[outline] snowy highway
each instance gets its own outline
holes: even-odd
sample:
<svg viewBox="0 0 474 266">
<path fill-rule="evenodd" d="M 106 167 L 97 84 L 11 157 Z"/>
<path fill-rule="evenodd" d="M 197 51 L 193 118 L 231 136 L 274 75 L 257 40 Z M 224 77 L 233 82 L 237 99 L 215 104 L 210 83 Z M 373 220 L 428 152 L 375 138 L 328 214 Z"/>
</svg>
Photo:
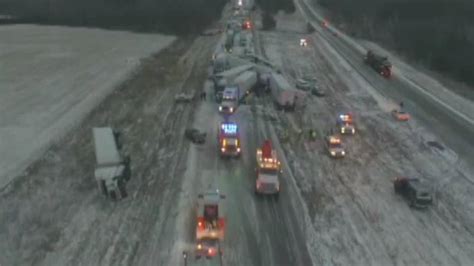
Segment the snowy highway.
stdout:
<svg viewBox="0 0 474 266">
<path fill-rule="evenodd" d="M 75 130 L 69 131 L 0 193 L 0 265 L 246 265 L 303 265 L 471 265 L 474 260 L 474 189 L 472 128 L 451 116 L 397 79 L 385 80 L 362 63 L 361 56 L 338 38 L 320 28 L 312 35 L 305 34 L 306 19 L 314 19 L 308 9 L 299 4 L 296 14 L 277 14 L 277 29 L 270 31 L 253 30 L 257 53 L 277 66 L 292 85 L 302 75 L 312 75 L 326 91 L 326 97 L 307 96 L 306 105 L 293 112 L 276 111 L 272 97 L 251 95 L 230 119 L 240 125 L 242 154 L 238 159 L 224 159 L 219 157 L 218 128 L 223 119 L 214 98 L 214 89 L 209 77 L 211 58 L 220 36 L 181 37 L 162 50 L 141 61 L 131 76 L 122 83 L 85 118 Z M 128 197 L 118 202 L 109 201 L 100 194 L 94 179 L 95 158 L 91 127 L 110 126 L 122 131 L 124 150 L 131 155 L 132 178 L 127 185 Z M 196 201 L 198 194 L 215 188 L 225 195 L 226 221 L 225 239 L 221 242 L 222 256 L 196 259 L 194 255 L 196 240 Z M 267 138 L 272 140 L 282 162 L 281 194 L 278 198 L 255 195 L 256 150 Z M 435 204 L 423 212 L 410 208 L 405 200 L 393 192 L 393 178 L 401 175 L 418 176 L 430 181 L 435 190 Z M 337 114 L 347 111 L 355 112 L 357 135 L 344 137 L 348 152 L 346 158 L 339 160 L 330 159 L 324 146 L 323 137 L 334 125 Z M 405 101 L 414 118 L 406 123 L 396 122 L 389 113 L 401 98 Z M 184 136 L 185 129 L 193 127 L 207 133 L 205 144 L 191 144 Z M 175 103 L 174 98 L 177 93 L 194 93 L 198 96 L 201 91 L 208 93 L 206 99 L 197 98 L 187 103 Z M 216 27 L 223 28 L 232 11 L 228 5 Z M 308 129 L 315 129 L 318 137 L 314 142 L 307 139 Z M 309 47 L 301 47 L 298 40 L 304 36 L 309 38 Z M 259 21 L 261 11 L 256 11 L 253 17 Z M 288 139 L 281 138 L 286 131 Z"/>
</svg>

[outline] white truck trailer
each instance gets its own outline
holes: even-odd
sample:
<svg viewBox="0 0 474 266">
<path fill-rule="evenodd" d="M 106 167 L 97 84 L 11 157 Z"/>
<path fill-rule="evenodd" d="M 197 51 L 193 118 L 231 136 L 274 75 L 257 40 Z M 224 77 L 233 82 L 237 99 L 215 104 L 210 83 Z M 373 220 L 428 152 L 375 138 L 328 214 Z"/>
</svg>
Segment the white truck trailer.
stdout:
<svg viewBox="0 0 474 266">
<path fill-rule="evenodd" d="M 270 88 L 273 97 L 278 109 L 282 109 L 290 111 L 295 109 L 296 105 L 302 104 L 306 95 L 306 93 L 296 89 L 291 86 L 285 77 L 280 74 L 274 72 L 270 72 L 272 73 L 268 76 L 268 85 Z"/>
<path fill-rule="evenodd" d="M 118 133 L 114 131 L 110 128 L 106 127 L 107 128 L 93 128 L 93 134 L 94 138 L 96 162 L 95 177 L 100 191 L 106 196 L 114 200 L 120 199 L 127 196 L 125 185 L 130 178 L 131 174 L 130 167 L 130 158 L 127 156 L 123 157 L 120 153 L 120 145 Z"/>
<path fill-rule="evenodd" d="M 245 64 L 230 69 L 222 72 L 218 74 L 214 75 L 213 79 L 214 83 L 215 92 L 222 92 L 227 85 L 234 81 L 234 79 L 242 73 L 253 68 L 255 66 L 252 64 Z"/>
</svg>

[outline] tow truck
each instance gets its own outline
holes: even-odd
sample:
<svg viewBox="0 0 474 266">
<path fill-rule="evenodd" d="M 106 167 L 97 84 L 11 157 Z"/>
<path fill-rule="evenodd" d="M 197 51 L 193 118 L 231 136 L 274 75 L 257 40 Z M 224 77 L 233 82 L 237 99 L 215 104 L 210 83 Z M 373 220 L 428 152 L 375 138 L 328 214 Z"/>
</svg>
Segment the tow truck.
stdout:
<svg viewBox="0 0 474 266">
<path fill-rule="evenodd" d="M 346 152 L 342 143 L 342 141 L 340 137 L 336 135 L 329 135 L 327 138 L 326 142 L 327 144 L 327 148 L 330 156 L 336 158 L 340 158 L 345 157 L 346 153 Z"/>
<path fill-rule="evenodd" d="M 258 194 L 273 194 L 277 196 L 279 195 L 280 189 L 279 175 L 281 174 L 281 164 L 278 159 L 276 151 L 272 147 L 271 140 L 265 140 L 261 148 L 258 148 L 256 154 L 257 165 L 256 174 L 257 175 L 255 192 Z"/>
<path fill-rule="evenodd" d="M 240 138 L 239 130 L 237 124 L 232 122 L 222 122 L 218 130 L 218 144 L 219 150 L 221 157 L 239 157 L 241 153 Z"/>
<path fill-rule="evenodd" d="M 336 122 L 338 129 L 339 130 L 341 134 L 350 134 L 354 135 L 355 133 L 355 127 L 353 121 L 353 117 L 351 113 L 346 113 L 344 114 L 340 114 Z"/>
<path fill-rule="evenodd" d="M 196 235 L 196 239 L 198 244 L 208 238 L 219 240 L 224 240 L 225 224 L 225 210 L 223 206 L 223 201 L 226 197 L 217 190 L 213 191 L 212 190 L 205 193 L 198 195 L 197 214 Z"/>
</svg>

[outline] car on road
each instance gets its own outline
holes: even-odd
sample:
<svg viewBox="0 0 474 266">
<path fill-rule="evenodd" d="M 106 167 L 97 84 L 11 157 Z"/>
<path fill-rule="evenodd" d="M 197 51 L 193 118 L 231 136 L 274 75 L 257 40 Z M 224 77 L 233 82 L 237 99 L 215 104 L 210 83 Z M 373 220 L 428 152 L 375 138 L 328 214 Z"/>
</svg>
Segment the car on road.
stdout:
<svg viewBox="0 0 474 266">
<path fill-rule="evenodd" d="M 346 153 L 344 146 L 343 146 L 341 138 L 337 135 L 328 135 L 326 139 L 326 146 L 330 156 L 334 158 L 341 158 L 345 157 Z"/>
<path fill-rule="evenodd" d="M 406 121 L 410 120 L 411 117 L 410 114 L 404 111 L 400 110 L 394 109 L 391 113 L 394 118 L 399 121 Z"/>
<path fill-rule="evenodd" d="M 301 38 L 300 41 L 300 46 L 304 47 L 308 46 L 308 42 L 307 39 L 303 38 Z"/>
<path fill-rule="evenodd" d="M 300 78 L 296 80 L 296 88 L 304 91 L 308 91 L 313 95 L 320 97 L 321 97 L 325 96 L 325 92 L 320 87 L 317 83 L 316 79 L 312 78 Z"/>
<path fill-rule="evenodd" d="M 188 94 L 184 93 L 180 93 L 175 95 L 175 102 L 178 103 L 187 103 L 191 102 L 194 98 L 195 97 L 194 93 L 190 93 Z"/>
<path fill-rule="evenodd" d="M 427 183 L 417 178 L 409 177 L 397 177 L 394 181 L 394 189 L 395 193 L 400 194 L 408 200 L 410 207 L 422 208 L 426 208 L 433 203 L 432 193 L 431 190 Z"/>
<path fill-rule="evenodd" d="M 206 135 L 208 135 L 204 132 L 200 132 L 198 129 L 192 128 L 185 130 L 185 137 L 195 144 L 203 144 L 205 143 Z"/>
<path fill-rule="evenodd" d="M 343 113 L 345 114 L 340 114 L 337 119 L 336 124 L 341 134 L 350 134 L 354 135 L 356 130 L 355 131 L 355 127 L 353 119 L 353 115 L 350 113 Z"/>
</svg>

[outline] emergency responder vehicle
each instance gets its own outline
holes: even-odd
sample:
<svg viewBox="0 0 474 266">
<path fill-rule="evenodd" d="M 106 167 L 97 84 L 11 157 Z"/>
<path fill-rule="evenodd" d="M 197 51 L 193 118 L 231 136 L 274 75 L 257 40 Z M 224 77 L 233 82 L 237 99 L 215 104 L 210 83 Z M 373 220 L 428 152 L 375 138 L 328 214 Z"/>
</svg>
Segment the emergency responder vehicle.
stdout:
<svg viewBox="0 0 474 266">
<path fill-rule="evenodd" d="M 281 164 L 277 156 L 277 152 L 272 147 L 271 140 L 265 140 L 261 148 L 258 148 L 256 154 L 256 161 L 257 165 L 256 172 L 257 177 L 256 182 L 256 187 L 255 192 L 258 194 L 273 194 L 277 196 L 279 195 L 280 189 L 279 175 L 281 174 Z"/>
<path fill-rule="evenodd" d="M 217 255 L 222 255 L 222 251 L 220 245 L 219 239 L 214 238 L 210 237 L 204 237 L 196 241 L 196 247 L 195 252 L 196 258 L 206 257 L 208 259 L 216 256 Z"/>
<path fill-rule="evenodd" d="M 207 238 L 222 240 L 224 239 L 225 225 L 226 221 L 225 220 L 226 215 L 224 206 L 223 205 L 223 201 L 226 197 L 217 190 L 213 191 L 209 191 L 203 194 L 198 194 L 197 212 L 196 235 L 196 239 L 199 245 L 199 240 Z"/>
<path fill-rule="evenodd" d="M 355 129 L 354 123 L 353 120 L 353 115 L 350 113 L 343 113 L 345 114 L 340 114 L 337 119 L 336 124 L 341 134 L 350 134 L 354 135 L 356 130 Z"/>
<path fill-rule="evenodd" d="M 331 135 L 327 137 L 326 143 L 329 154 L 331 157 L 338 158 L 345 157 L 346 153 L 346 152 L 342 143 L 342 141 L 340 137 L 336 135 Z"/>
<path fill-rule="evenodd" d="M 218 130 L 218 142 L 219 152 L 222 157 L 238 157 L 241 155 L 240 136 L 238 127 L 236 123 L 230 122 L 222 122 Z"/>
</svg>

